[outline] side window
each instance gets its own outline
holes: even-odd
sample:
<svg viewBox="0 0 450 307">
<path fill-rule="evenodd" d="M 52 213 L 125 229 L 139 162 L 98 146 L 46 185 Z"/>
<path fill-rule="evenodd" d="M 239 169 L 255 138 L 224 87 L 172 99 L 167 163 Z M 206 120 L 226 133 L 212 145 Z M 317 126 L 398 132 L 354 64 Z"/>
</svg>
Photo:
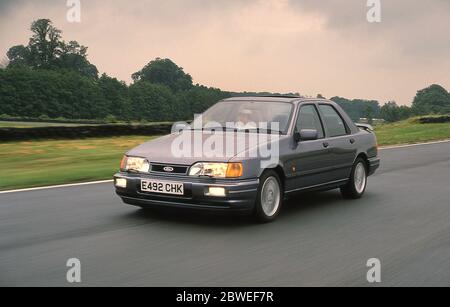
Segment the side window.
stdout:
<svg viewBox="0 0 450 307">
<path fill-rule="evenodd" d="M 324 123 L 329 136 L 330 137 L 342 136 L 347 134 L 347 129 L 343 119 L 341 117 L 333 107 L 329 105 L 325 105 L 321 104 L 322 105 L 319 105 L 320 110 L 323 116 Z"/>
<path fill-rule="evenodd" d="M 324 131 L 317 111 L 315 106 L 313 105 L 306 105 L 301 107 L 298 116 L 296 127 L 297 131 L 299 131 L 303 129 L 314 129 L 318 131 L 319 138 L 323 138 L 324 136 Z"/>
</svg>

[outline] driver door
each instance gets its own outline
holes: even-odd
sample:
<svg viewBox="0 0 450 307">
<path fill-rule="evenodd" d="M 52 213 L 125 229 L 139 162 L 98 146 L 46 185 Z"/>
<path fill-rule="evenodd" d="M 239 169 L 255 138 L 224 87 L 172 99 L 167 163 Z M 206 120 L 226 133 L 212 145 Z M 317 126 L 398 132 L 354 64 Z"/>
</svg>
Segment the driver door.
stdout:
<svg viewBox="0 0 450 307">
<path fill-rule="evenodd" d="M 286 184 L 286 192 L 297 191 L 310 188 L 329 182 L 328 171 L 333 166 L 332 153 L 326 143 L 324 128 L 318 112 L 316 104 L 305 104 L 300 106 L 297 117 L 295 130 L 299 132 L 303 129 L 313 129 L 318 131 L 318 140 L 301 141 L 293 145 L 285 162 L 285 173 L 287 177 Z"/>
</svg>

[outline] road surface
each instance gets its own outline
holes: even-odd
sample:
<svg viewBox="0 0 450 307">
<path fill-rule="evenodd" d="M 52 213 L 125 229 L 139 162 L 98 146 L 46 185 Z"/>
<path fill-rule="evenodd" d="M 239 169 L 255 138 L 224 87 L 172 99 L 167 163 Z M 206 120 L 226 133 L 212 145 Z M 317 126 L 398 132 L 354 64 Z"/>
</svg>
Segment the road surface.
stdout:
<svg viewBox="0 0 450 307">
<path fill-rule="evenodd" d="M 366 279 L 368 258 L 378 258 L 381 262 L 381 286 L 450 286 L 450 143 L 437 144 L 385 150 L 381 152 L 383 166 L 376 175 L 370 178 L 367 193 L 362 200 L 351 201 L 343 200 L 338 191 L 298 196 L 288 202 L 276 223 L 261 225 L 255 224 L 244 218 L 170 212 L 146 213 L 136 208 L 124 205 L 114 194 L 111 183 L 6 194 L 0 195 L 0 286 L 71 286 L 66 280 L 66 263 L 69 258 L 78 258 L 81 262 L 81 286 L 340 286 L 370 286 Z"/>
</svg>

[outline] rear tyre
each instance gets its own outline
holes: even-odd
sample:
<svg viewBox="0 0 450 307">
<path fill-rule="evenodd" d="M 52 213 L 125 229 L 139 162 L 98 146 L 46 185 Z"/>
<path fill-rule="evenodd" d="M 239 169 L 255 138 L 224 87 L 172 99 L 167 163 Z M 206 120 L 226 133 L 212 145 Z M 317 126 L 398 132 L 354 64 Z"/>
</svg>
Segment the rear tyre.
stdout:
<svg viewBox="0 0 450 307">
<path fill-rule="evenodd" d="M 281 181 L 278 175 L 275 171 L 268 170 L 261 176 L 257 196 L 254 215 L 257 221 L 261 223 L 266 223 L 271 222 L 276 219 L 280 212 L 284 197 L 283 188 Z"/>
<path fill-rule="evenodd" d="M 367 185 L 367 165 L 363 158 L 358 158 L 352 168 L 350 179 L 347 185 L 341 188 L 341 192 L 342 196 L 346 199 L 358 199 L 362 197 L 366 189 Z"/>
</svg>

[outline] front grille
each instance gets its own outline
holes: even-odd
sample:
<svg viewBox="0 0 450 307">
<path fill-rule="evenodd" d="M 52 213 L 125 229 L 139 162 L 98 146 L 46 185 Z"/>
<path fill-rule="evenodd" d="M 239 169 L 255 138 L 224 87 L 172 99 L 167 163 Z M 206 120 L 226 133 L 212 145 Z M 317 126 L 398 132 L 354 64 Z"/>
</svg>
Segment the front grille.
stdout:
<svg viewBox="0 0 450 307">
<path fill-rule="evenodd" d="M 179 175 L 183 175 L 187 174 L 189 166 L 174 165 L 164 164 L 151 164 L 151 172 L 169 174 L 167 175 L 174 174 Z"/>
</svg>

